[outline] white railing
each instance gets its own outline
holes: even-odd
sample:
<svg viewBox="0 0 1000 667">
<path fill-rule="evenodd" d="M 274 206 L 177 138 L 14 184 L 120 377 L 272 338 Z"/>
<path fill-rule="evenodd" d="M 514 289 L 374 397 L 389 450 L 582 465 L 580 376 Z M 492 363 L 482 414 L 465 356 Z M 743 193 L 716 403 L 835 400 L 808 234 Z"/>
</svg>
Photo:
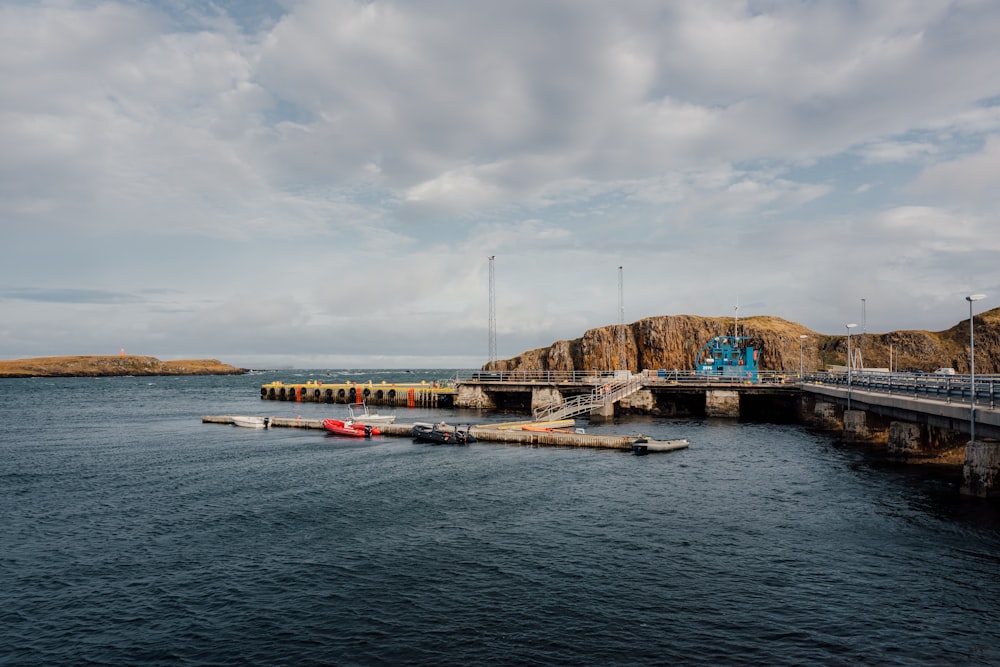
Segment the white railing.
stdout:
<svg viewBox="0 0 1000 667">
<path fill-rule="evenodd" d="M 619 381 L 621 376 L 629 371 L 601 370 L 573 371 L 519 370 L 515 371 L 459 371 L 454 380 L 457 383 L 481 382 L 486 383 L 528 383 L 579 384 L 602 385 L 610 381 Z M 707 375 L 691 370 L 660 370 L 645 370 L 640 373 L 629 375 L 633 378 L 640 377 L 645 385 L 672 384 L 708 384 L 719 385 L 774 384 L 790 384 L 800 382 L 798 371 L 759 371 L 757 380 L 753 380 L 737 376 Z"/>
<path fill-rule="evenodd" d="M 593 390 L 590 394 L 577 396 L 563 403 L 536 409 L 533 413 L 535 421 L 553 421 L 576 416 L 616 402 L 642 388 L 643 384 L 641 376 L 633 376 L 626 378 L 609 378 L 609 381 Z"/>
<path fill-rule="evenodd" d="M 571 383 L 578 384 L 598 384 L 606 382 L 608 378 L 613 378 L 623 371 L 605 370 L 577 371 L 518 370 L 514 371 L 459 371 L 455 378 L 456 382 L 508 382 L 512 383 L 527 382 Z"/>
<path fill-rule="evenodd" d="M 976 375 L 974 388 L 969 375 L 940 375 L 920 373 L 868 373 L 858 371 L 851 374 L 850 384 L 853 389 L 902 396 L 908 396 L 941 400 L 947 402 L 970 403 L 974 393 L 978 407 L 995 408 L 1000 402 L 1000 375 Z M 814 384 L 844 386 L 848 385 L 847 373 L 813 373 L 804 377 L 804 384 Z"/>
</svg>

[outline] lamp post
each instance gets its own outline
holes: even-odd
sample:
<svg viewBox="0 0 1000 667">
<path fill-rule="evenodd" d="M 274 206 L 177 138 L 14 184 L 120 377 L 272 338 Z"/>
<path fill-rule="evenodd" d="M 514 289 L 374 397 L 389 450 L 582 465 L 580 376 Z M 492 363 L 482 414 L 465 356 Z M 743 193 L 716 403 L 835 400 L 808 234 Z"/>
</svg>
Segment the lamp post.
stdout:
<svg viewBox="0 0 1000 667">
<path fill-rule="evenodd" d="M 851 410 L 851 389 L 852 369 L 851 346 L 851 329 L 857 327 L 857 323 L 846 324 L 847 334 L 847 410 Z"/>
<path fill-rule="evenodd" d="M 800 345 L 800 367 L 799 378 L 801 383 L 804 374 L 803 355 L 803 346 L 804 340 L 809 337 L 805 334 L 799 335 Z"/>
<path fill-rule="evenodd" d="M 970 404 L 970 442 L 975 443 L 975 403 L 976 399 L 975 390 L 975 371 L 974 338 L 973 303 L 986 297 L 982 294 L 974 294 L 965 297 L 969 303 L 970 315 L 970 387 L 971 391 Z"/>
</svg>

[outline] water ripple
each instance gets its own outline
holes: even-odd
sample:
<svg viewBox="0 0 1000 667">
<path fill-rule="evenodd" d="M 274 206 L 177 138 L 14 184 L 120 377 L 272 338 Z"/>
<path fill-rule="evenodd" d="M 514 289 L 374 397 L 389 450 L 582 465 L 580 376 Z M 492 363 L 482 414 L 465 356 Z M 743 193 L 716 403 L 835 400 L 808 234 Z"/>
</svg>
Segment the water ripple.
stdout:
<svg viewBox="0 0 1000 667">
<path fill-rule="evenodd" d="M 103 381 L 0 382 L 0 526 L 0 665 L 203 665 L 508 665 L 512 664 L 865 665 L 1000 664 L 999 578 L 1000 526 L 995 504 L 962 502 L 940 481 L 868 463 L 863 453 L 792 426 L 642 419 L 593 431 L 631 429 L 659 438 L 688 437 L 692 449 L 663 456 L 635 457 L 615 452 L 480 445 L 464 448 L 429 447 L 391 438 L 346 446 L 305 430 L 255 432 L 199 423 L 201 413 L 260 413 L 256 378 L 162 379 L 151 385 L 123 378 Z M 328 406 L 272 404 L 267 407 L 321 416 Z M 70 420 L 81 424 L 72 434 L 58 426 Z"/>
</svg>

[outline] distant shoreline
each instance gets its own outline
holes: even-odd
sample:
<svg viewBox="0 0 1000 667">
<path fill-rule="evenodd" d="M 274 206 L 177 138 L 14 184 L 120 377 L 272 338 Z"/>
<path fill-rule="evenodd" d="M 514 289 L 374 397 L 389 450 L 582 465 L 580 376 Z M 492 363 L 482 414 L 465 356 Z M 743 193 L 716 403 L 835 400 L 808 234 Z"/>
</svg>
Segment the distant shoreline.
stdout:
<svg viewBox="0 0 1000 667">
<path fill-rule="evenodd" d="M 247 373 L 248 369 L 238 368 L 213 359 L 195 359 L 163 361 L 151 356 L 123 355 L 102 356 L 67 356 L 30 358 L 11 360 L 0 360 L 0 378 L 61 377 L 163 376 L 210 375 L 238 375 Z"/>
</svg>

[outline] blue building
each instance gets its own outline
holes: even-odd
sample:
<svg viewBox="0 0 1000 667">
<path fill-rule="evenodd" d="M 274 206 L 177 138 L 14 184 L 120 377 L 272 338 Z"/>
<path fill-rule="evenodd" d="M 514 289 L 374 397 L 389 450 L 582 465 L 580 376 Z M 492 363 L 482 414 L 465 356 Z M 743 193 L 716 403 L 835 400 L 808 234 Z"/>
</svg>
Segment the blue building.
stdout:
<svg viewBox="0 0 1000 667">
<path fill-rule="evenodd" d="M 758 366 L 759 344 L 756 338 L 747 336 L 718 336 L 713 338 L 701 348 L 696 358 L 695 370 L 700 375 L 711 376 L 730 379 L 740 378 L 750 382 L 758 382 Z"/>
</svg>

